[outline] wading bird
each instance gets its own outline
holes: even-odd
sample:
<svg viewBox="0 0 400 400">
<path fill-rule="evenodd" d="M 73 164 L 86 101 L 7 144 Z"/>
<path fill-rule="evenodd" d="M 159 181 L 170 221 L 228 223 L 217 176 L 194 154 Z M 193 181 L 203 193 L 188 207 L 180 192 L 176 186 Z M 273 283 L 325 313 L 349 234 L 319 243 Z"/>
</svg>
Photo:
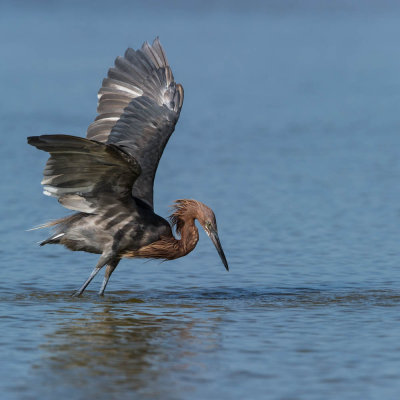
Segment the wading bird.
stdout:
<svg viewBox="0 0 400 400">
<path fill-rule="evenodd" d="M 230 270 L 219 240 L 215 215 L 211 209 L 199 201 L 187 199 L 176 200 L 169 222 L 153 212 L 153 186 L 156 170 L 164 149 L 179 117 L 183 101 L 183 87 L 175 82 L 163 48 L 157 38 L 151 46 L 146 42 L 138 51 L 128 48 L 123 57 L 117 57 L 114 67 L 110 68 L 98 94 L 98 116 L 88 128 L 86 138 L 64 135 L 47 135 L 28 137 L 28 144 L 50 153 L 44 172 L 44 194 L 55 197 L 64 207 L 78 212 L 72 215 L 40 226 L 54 228 L 54 234 L 39 244 L 61 244 L 74 251 L 85 251 L 101 255 L 92 273 L 75 295 L 81 295 L 102 267 L 106 266 L 104 278 L 99 294 L 103 295 L 109 278 L 122 258 L 151 258 L 169 260 L 185 256 L 195 248 L 199 238 L 195 222 L 196 218 L 214 244 L 225 267 Z M 174 227 L 179 238 L 175 238 L 172 232 Z"/>
</svg>

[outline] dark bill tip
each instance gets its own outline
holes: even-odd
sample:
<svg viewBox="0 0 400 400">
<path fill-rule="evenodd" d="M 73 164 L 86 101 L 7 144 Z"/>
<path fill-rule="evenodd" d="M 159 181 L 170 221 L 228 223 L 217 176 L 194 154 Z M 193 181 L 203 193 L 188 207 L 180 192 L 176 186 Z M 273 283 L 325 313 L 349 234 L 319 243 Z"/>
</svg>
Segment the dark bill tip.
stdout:
<svg viewBox="0 0 400 400">
<path fill-rule="evenodd" d="M 226 270 L 229 271 L 229 267 L 219 239 L 218 234 L 216 231 L 213 231 L 209 233 L 210 238 L 214 244 L 220 257 L 224 266 L 225 266 Z"/>
</svg>

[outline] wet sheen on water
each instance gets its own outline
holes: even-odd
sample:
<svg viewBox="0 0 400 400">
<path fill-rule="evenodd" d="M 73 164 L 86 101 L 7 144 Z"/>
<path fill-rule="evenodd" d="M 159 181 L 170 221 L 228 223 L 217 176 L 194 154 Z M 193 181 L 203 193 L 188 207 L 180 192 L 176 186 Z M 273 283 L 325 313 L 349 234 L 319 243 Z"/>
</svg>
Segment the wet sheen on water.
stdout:
<svg viewBox="0 0 400 400">
<path fill-rule="evenodd" d="M 394 347 L 388 359 L 384 349 L 396 339 L 400 294 L 393 290 L 284 288 L 260 289 L 220 288 L 208 289 L 191 288 L 178 291 L 123 291 L 113 292 L 101 300 L 92 291 L 83 299 L 72 299 L 69 292 L 52 293 L 36 291 L 7 296 L 1 300 L 23 309 L 22 315 L 5 318 L 3 326 L 7 332 L 16 330 L 16 319 L 23 318 L 32 330 L 29 335 L 21 336 L 14 351 L 28 353 L 32 363 L 30 372 L 19 381 L 9 382 L 10 388 L 21 396 L 31 394 L 34 386 L 36 396 L 63 395 L 67 392 L 79 397 L 83 391 L 88 396 L 128 398 L 132 392 L 151 398 L 176 398 L 187 392 L 198 399 L 208 395 L 229 396 L 231 390 L 229 382 L 241 379 L 234 395 L 253 393 L 255 397 L 262 397 L 269 382 L 275 383 L 268 391 L 272 396 L 283 392 L 294 398 L 311 397 L 310 386 L 317 397 L 329 393 L 330 387 L 336 387 L 336 394 L 347 394 L 349 387 L 356 393 L 367 393 L 366 383 L 371 377 L 376 384 L 387 385 L 398 376 L 399 346 Z M 26 317 L 40 312 L 47 316 L 45 322 Z M 293 372 L 298 378 L 285 388 L 285 379 Z M 3 345 L 11 346 L 15 338 L 3 336 Z M 365 362 L 370 358 L 380 367 Z M 43 335 L 38 343 L 37 330 Z"/>
<path fill-rule="evenodd" d="M 286 9 L 282 2 L 231 2 L 232 8 L 210 2 L 204 7 L 183 4 L 159 9 L 121 1 L 111 13 L 109 3 L 100 2 L 95 10 L 85 5 L 53 5 L 47 2 L 21 8 L 4 5 L 0 14 L 1 47 L 5 62 L 0 65 L 4 95 L 0 108 L 2 173 L 0 318 L 1 336 L 0 391 L 4 399 L 280 399 L 284 400 L 395 399 L 400 392 L 400 200 L 400 57 L 398 47 L 400 8 L 390 3 L 377 3 L 358 9 L 344 2 L 306 2 Z M 209 205 L 216 213 L 220 238 L 231 269 L 227 274 L 209 238 L 201 231 L 199 244 L 189 256 L 170 262 L 123 260 L 112 276 L 104 298 L 96 296 L 103 277 L 98 276 L 80 299 L 71 297 L 96 264 L 97 255 L 70 252 L 59 246 L 36 246 L 48 235 L 44 230 L 25 231 L 43 222 L 68 214 L 55 200 L 41 195 L 40 179 L 47 156 L 26 145 L 26 136 L 48 133 L 68 133 L 82 136 L 95 116 L 96 93 L 109 66 L 128 46 L 139 47 L 144 40 L 160 36 L 177 80 L 186 88 L 181 118 L 162 158 L 155 184 L 155 211 L 166 218 L 175 199 L 192 197 Z"/>
</svg>

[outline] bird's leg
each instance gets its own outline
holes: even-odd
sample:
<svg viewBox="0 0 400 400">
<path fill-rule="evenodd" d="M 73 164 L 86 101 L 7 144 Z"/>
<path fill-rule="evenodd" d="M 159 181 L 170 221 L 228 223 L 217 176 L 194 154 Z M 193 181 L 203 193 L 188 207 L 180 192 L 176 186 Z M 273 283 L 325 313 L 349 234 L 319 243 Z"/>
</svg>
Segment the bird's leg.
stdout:
<svg viewBox="0 0 400 400">
<path fill-rule="evenodd" d="M 93 270 L 88 278 L 85 282 L 81 287 L 81 288 L 74 292 L 73 295 L 74 296 L 80 296 L 86 288 L 90 283 L 94 277 L 95 277 L 102 267 L 100 267 L 96 266 Z"/>
<path fill-rule="evenodd" d="M 103 254 L 100 258 L 96 266 L 93 270 L 88 278 L 85 282 L 81 287 L 80 289 L 73 293 L 73 296 L 80 296 L 93 279 L 104 265 L 106 265 L 110 259 L 108 255 Z"/>
<path fill-rule="evenodd" d="M 106 269 L 103 282 L 100 290 L 99 293 L 100 296 L 103 296 L 106 287 L 109 279 L 111 275 L 117 266 L 120 260 L 121 259 L 115 259 L 108 263 Z"/>
</svg>

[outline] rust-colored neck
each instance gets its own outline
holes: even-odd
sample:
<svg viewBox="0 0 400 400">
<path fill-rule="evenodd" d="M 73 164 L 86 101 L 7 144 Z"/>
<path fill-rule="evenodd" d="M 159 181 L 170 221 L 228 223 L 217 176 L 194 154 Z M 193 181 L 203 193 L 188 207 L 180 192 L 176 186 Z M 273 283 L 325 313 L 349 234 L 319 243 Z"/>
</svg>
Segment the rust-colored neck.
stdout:
<svg viewBox="0 0 400 400">
<path fill-rule="evenodd" d="M 177 243 L 177 247 L 178 249 L 177 254 L 178 254 L 176 258 L 184 256 L 191 252 L 195 247 L 199 239 L 199 235 L 197 227 L 196 227 L 194 218 L 188 218 L 182 222 L 182 224 L 179 234 L 180 232 L 181 240 L 174 239 Z"/>
<path fill-rule="evenodd" d="M 172 223 L 176 228 L 177 235 L 180 235 L 180 239 L 176 239 L 173 235 L 163 237 L 159 240 L 134 251 L 128 251 L 122 254 L 122 257 L 153 258 L 172 260 L 186 255 L 194 249 L 199 239 L 199 235 L 198 230 L 195 224 L 195 219 L 197 216 L 194 209 L 181 207 L 180 209 L 176 209 L 170 218 Z"/>
</svg>

